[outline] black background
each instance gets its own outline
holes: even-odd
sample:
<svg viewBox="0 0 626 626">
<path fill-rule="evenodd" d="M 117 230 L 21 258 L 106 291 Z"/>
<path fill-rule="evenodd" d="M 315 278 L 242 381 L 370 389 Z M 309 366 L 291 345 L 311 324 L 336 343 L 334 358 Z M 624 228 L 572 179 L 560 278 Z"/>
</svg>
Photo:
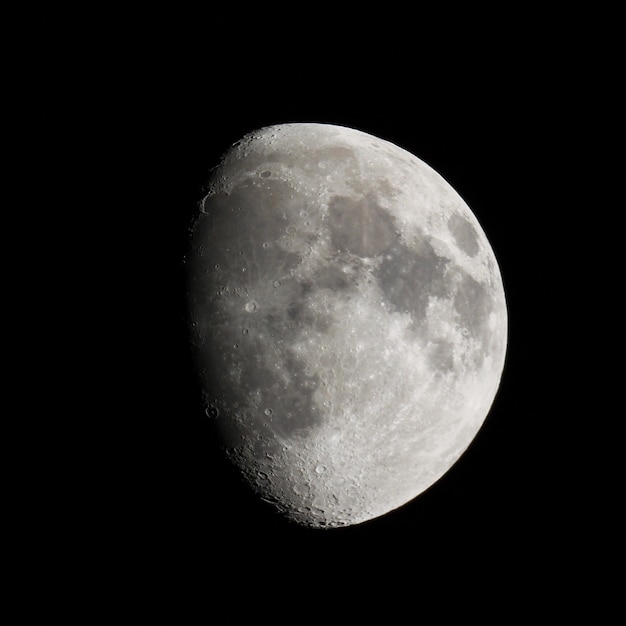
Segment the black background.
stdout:
<svg viewBox="0 0 626 626">
<path fill-rule="evenodd" d="M 571 327 L 581 328 L 588 306 L 574 295 L 585 277 L 586 258 L 578 212 L 585 203 L 581 152 L 593 130 L 588 94 L 600 83 L 577 24 L 535 15 L 504 16 L 375 12 L 346 17 L 292 10 L 276 16 L 261 8 L 178 21 L 165 14 L 110 20 L 104 35 L 87 28 L 56 45 L 54 61 L 38 54 L 34 79 L 48 96 L 28 103 L 41 131 L 36 142 L 47 166 L 64 171 L 56 180 L 54 222 L 72 244 L 54 248 L 57 281 L 45 294 L 65 302 L 44 364 L 52 377 L 64 353 L 72 366 L 55 378 L 47 402 L 61 417 L 38 428 L 43 450 L 35 471 L 34 514 L 27 519 L 21 571 L 42 606 L 54 614 L 102 614 L 209 619 L 224 610 L 232 617 L 350 619 L 381 609 L 387 622 L 409 610 L 413 616 L 490 615 L 555 615 L 590 602 L 588 582 L 610 547 L 596 523 L 609 515 L 599 489 L 606 471 L 585 439 L 582 396 L 589 343 Z M 327 122 L 353 127 L 394 142 L 421 158 L 443 175 L 469 204 L 489 238 L 501 267 L 509 311 L 509 349 L 499 392 L 481 432 L 457 464 L 421 497 L 379 519 L 349 528 L 317 532 L 291 525 L 250 495 L 216 453 L 193 373 L 187 344 L 183 263 L 190 227 L 211 168 L 229 146 L 247 132 L 269 124 L 301 121 Z M 64 193 L 78 201 L 65 211 Z"/>
</svg>

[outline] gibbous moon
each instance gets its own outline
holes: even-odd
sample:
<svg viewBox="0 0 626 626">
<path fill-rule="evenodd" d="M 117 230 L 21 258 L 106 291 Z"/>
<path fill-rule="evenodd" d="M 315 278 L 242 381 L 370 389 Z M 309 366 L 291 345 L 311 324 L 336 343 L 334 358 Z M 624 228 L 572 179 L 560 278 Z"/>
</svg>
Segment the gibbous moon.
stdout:
<svg viewBox="0 0 626 626">
<path fill-rule="evenodd" d="M 336 527 L 357 524 L 392 511 L 419 495 L 449 470 L 473 440 L 491 408 L 503 370 L 507 340 L 507 314 L 501 273 L 486 235 L 466 203 L 442 177 L 420 159 L 392 143 L 351 128 L 315 123 L 294 123 L 261 128 L 232 145 L 213 172 L 193 228 L 187 265 L 191 339 L 208 415 L 215 423 L 225 452 L 256 492 L 291 520 L 308 527 Z"/>
</svg>

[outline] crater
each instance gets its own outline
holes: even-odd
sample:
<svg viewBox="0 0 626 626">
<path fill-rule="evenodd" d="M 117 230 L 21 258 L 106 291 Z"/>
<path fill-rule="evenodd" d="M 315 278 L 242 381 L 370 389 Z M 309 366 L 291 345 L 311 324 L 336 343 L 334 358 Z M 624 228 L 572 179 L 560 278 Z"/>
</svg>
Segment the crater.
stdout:
<svg viewBox="0 0 626 626">
<path fill-rule="evenodd" d="M 361 257 L 375 257 L 381 254 L 391 246 L 396 238 L 395 230 L 392 217 L 387 211 L 379 207 L 372 195 L 368 195 L 358 198 L 339 196 L 333 197 L 329 204 L 331 238 L 334 246 L 337 250 L 354 254 Z"/>
</svg>

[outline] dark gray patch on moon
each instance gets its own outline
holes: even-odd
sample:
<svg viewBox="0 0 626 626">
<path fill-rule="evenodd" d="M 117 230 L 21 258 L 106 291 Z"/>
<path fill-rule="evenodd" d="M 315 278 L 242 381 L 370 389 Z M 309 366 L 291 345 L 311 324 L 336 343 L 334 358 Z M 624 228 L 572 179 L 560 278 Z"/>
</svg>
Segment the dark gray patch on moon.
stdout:
<svg viewBox="0 0 626 626">
<path fill-rule="evenodd" d="M 454 345 L 452 342 L 442 339 L 434 341 L 429 354 L 429 363 L 436 372 L 445 374 L 454 370 Z"/>
<path fill-rule="evenodd" d="M 322 267 L 315 271 L 315 288 L 329 289 L 333 291 L 343 291 L 354 286 L 353 282 L 349 280 L 347 276 L 340 269 L 337 265 Z M 358 267 L 358 264 L 353 263 L 354 270 Z"/>
<path fill-rule="evenodd" d="M 302 434 L 315 425 L 320 417 L 313 399 L 313 393 L 319 384 L 318 376 L 306 371 L 303 363 L 283 347 L 280 340 L 269 343 L 261 340 L 252 343 L 245 351 L 243 368 L 240 383 L 241 389 L 249 390 L 256 409 L 250 416 L 250 424 L 261 434 L 268 430 L 289 437 L 296 433 Z"/>
<path fill-rule="evenodd" d="M 303 167 L 309 168 L 314 164 L 316 169 L 320 168 L 324 170 L 334 165 L 332 164 L 340 163 L 354 167 L 357 167 L 358 163 L 357 157 L 353 149 L 337 145 L 331 145 L 329 146 L 312 148 L 310 152 L 310 158 L 304 159 L 298 163 Z"/>
<path fill-rule="evenodd" d="M 293 212 L 290 206 L 304 203 L 285 182 L 269 178 L 244 181 L 229 193 L 217 193 L 205 199 L 202 212 L 194 228 L 192 246 L 195 252 L 188 264 L 188 295 L 192 317 L 195 321 L 194 343 L 198 368 L 205 393 L 219 413 L 219 427 L 228 446 L 236 446 L 243 435 L 256 431 L 259 441 L 273 440 L 273 432 L 288 437 L 296 433 L 304 433 L 321 419 L 313 400 L 313 393 L 319 384 L 316 376 L 308 372 L 291 350 L 304 325 L 324 325 L 322 317 L 306 318 L 302 305 L 307 289 L 290 275 L 301 261 L 300 255 L 282 250 L 275 242 L 284 236 Z"/>
<path fill-rule="evenodd" d="M 281 236 L 290 224 L 285 214 L 275 210 L 276 205 L 293 195 L 293 191 L 282 181 L 268 179 L 258 183 L 247 180 L 233 190 L 230 194 L 220 193 L 206 198 L 203 204 L 203 214 L 195 228 L 193 245 L 203 247 L 207 269 L 217 269 L 227 278 L 248 283 L 257 279 L 265 272 L 263 268 L 271 267 L 276 269 L 275 275 L 297 266 L 299 256 L 279 249 L 271 244 L 276 238 Z"/>
<path fill-rule="evenodd" d="M 329 203 L 330 229 L 333 244 L 337 250 L 354 254 L 361 257 L 376 257 L 389 248 L 397 237 L 391 215 L 386 211 L 378 206 L 375 200 L 370 194 L 357 199 L 351 197 L 337 196 L 333 197 Z"/>
<path fill-rule="evenodd" d="M 311 328 L 318 332 L 322 333 L 328 330 L 332 326 L 333 322 L 332 318 L 328 315 L 316 310 L 309 306 L 308 298 L 303 298 L 291 302 L 286 311 L 288 320 L 292 321 L 299 327 L 306 327 Z M 284 317 L 278 320 L 279 325 L 285 323 Z"/>
<path fill-rule="evenodd" d="M 479 246 L 478 235 L 473 225 L 466 218 L 459 214 L 453 214 L 448 221 L 448 227 L 457 245 L 463 251 L 470 257 L 474 257 L 478 252 L 480 248 Z"/>
<path fill-rule="evenodd" d="M 472 337 L 481 344 L 481 350 L 475 356 L 475 366 L 479 367 L 484 360 L 485 355 L 488 351 L 490 336 L 488 324 L 493 307 L 492 297 L 485 285 L 477 281 L 467 273 L 462 272 L 460 282 L 454 298 L 454 306 L 457 313 L 457 319 L 464 332 Z"/>
<path fill-rule="evenodd" d="M 426 237 L 421 236 L 410 249 L 397 239 L 384 255 L 381 263 L 374 273 L 384 294 L 386 301 L 394 312 L 411 314 L 414 324 L 418 324 L 424 320 L 430 296 L 445 297 L 449 291 L 446 281 L 446 267 L 449 259 L 438 256 Z"/>
<path fill-rule="evenodd" d="M 202 370 L 203 386 L 208 397 L 214 399 L 220 415 L 219 428 L 228 446 L 235 446 L 244 434 L 256 433 L 258 437 L 272 438 L 272 433 L 278 433 L 286 437 L 296 434 L 304 434 L 319 422 L 320 416 L 312 396 L 319 383 L 317 376 L 307 371 L 304 364 L 286 348 L 294 342 L 293 333 L 284 330 L 281 337 L 274 336 L 252 327 L 245 336 L 233 326 L 214 327 L 197 357 Z M 268 328 L 273 325 L 268 316 Z"/>
<path fill-rule="evenodd" d="M 454 299 L 454 305 L 457 312 L 461 325 L 468 330 L 472 336 L 478 338 L 481 334 L 488 320 L 488 317 L 491 310 L 491 301 L 488 293 L 484 285 L 476 280 L 467 273 L 463 272 L 463 276 Z"/>
</svg>

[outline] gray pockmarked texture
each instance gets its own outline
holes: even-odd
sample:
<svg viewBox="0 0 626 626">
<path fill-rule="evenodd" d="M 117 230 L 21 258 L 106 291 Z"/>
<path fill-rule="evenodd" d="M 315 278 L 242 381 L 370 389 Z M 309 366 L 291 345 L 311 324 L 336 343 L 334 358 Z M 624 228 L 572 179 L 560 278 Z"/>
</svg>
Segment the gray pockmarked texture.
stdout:
<svg viewBox="0 0 626 626">
<path fill-rule="evenodd" d="M 213 171 L 193 229 L 188 262 L 188 290 L 192 339 L 208 415 L 216 421 L 224 450 L 259 495 L 292 520 L 310 527 L 335 527 L 359 523 L 387 513 L 413 499 L 440 478 L 468 447 L 488 414 L 501 379 L 507 342 L 507 315 L 502 280 L 492 248 L 474 215 L 454 189 L 426 163 L 395 145 L 349 127 L 300 122 L 264 128 L 249 134 L 230 148 Z"/>
</svg>

